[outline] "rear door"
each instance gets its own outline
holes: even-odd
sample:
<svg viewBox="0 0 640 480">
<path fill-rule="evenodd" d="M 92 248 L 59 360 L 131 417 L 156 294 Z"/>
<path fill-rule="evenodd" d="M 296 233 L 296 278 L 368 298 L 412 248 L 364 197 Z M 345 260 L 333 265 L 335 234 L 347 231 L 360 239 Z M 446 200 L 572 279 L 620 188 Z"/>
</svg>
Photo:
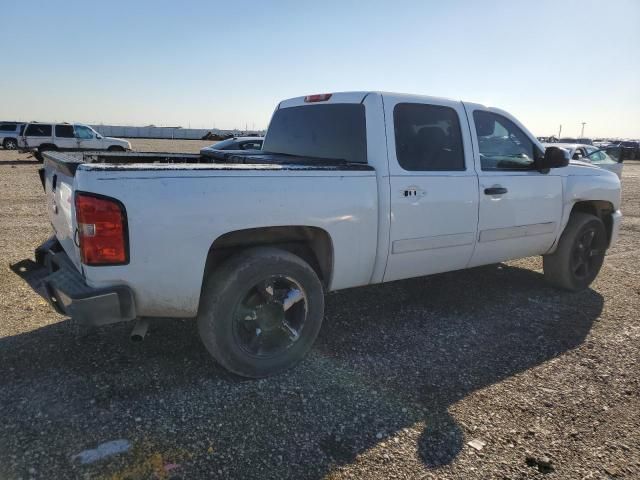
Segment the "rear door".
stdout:
<svg viewBox="0 0 640 480">
<path fill-rule="evenodd" d="M 28 124 L 24 132 L 25 148 L 35 148 L 44 144 L 53 144 L 53 129 L 51 124 L 44 124 L 32 123 Z"/>
<path fill-rule="evenodd" d="M 542 173 L 534 168 L 534 156 L 542 153 L 530 134 L 505 113 L 466 104 L 473 137 L 476 168 L 478 172 L 480 201 L 478 232 L 478 241 L 470 265 L 475 266 L 546 253 L 552 245 L 559 231 L 562 212 L 562 181 L 560 169 L 552 169 L 547 173 Z"/>
<path fill-rule="evenodd" d="M 478 221 L 478 182 L 474 167 L 471 142 L 463 106 L 460 102 L 424 97 L 410 97 L 383 95 L 386 123 L 390 176 L 391 204 L 390 251 L 384 276 L 385 281 L 465 268 L 473 253 Z"/>
<path fill-rule="evenodd" d="M 73 125 L 67 124 L 58 124 L 54 126 L 55 142 L 57 146 L 60 150 L 74 150 L 78 148 L 78 141 L 75 137 Z"/>
</svg>

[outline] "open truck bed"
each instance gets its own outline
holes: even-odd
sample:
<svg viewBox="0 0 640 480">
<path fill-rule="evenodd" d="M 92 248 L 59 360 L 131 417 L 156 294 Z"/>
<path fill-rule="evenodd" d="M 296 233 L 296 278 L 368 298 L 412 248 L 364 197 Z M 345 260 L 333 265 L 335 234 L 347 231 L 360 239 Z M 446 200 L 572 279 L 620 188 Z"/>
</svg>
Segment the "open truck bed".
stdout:
<svg viewBox="0 0 640 480">
<path fill-rule="evenodd" d="M 209 153 L 205 155 L 184 153 L 152 152 L 107 152 L 103 151 L 83 152 L 53 152 L 44 153 L 45 160 L 54 166 L 54 168 L 70 176 L 74 176 L 77 169 L 80 165 L 84 165 L 88 169 L 106 170 L 137 169 L 151 168 L 155 170 L 162 169 L 174 169 L 178 166 L 182 169 L 189 165 L 194 168 L 225 169 L 268 169 L 359 170 L 374 170 L 370 165 L 358 163 L 348 162 L 338 159 L 325 159 L 264 152 L 247 154 L 240 151 L 224 151 Z"/>
</svg>

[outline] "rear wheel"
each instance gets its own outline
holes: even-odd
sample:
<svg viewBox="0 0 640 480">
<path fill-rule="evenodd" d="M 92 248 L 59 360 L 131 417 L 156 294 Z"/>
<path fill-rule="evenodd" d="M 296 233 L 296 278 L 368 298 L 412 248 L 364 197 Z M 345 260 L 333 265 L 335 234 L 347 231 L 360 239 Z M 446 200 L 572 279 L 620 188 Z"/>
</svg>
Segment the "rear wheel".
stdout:
<svg viewBox="0 0 640 480">
<path fill-rule="evenodd" d="M 13 138 L 6 138 L 3 143 L 3 145 L 4 149 L 9 150 L 14 150 L 18 148 L 17 140 Z"/>
<path fill-rule="evenodd" d="M 233 257 L 207 277 L 205 282 L 198 317 L 198 326 L 201 338 L 207 349 L 216 360 L 227 369 L 239 375 L 256 378 L 264 377 L 284 371 L 299 362 L 309 351 L 318 334 L 324 314 L 324 300 L 321 282 L 313 269 L 302 259 L 286 251 L 275 248 L 260 247 L 248 250 Z"/>
<path fill-rule="evenodd" d="M 543 256 L 543 265 L 545 278 L 555 286 L 572 291 L 577 291 L 587 288 L 597 276 L 603 263 L 607 245 L 607 234 L 603 223 L 601 219 L 593 215 L 579 212 L 571 213 L 569 221 L 559 241 L 558 248 L 553 254 Z"/>
</svg>

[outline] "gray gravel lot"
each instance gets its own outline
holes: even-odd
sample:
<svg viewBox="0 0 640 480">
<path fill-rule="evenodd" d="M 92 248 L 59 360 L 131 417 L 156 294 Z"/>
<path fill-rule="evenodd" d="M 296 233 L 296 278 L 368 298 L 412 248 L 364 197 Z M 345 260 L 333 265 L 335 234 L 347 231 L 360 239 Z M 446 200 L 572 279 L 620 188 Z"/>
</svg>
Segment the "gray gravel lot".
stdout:
<svg viewBox="0 0 640 480">
<path fill-rule="evenodd" d="M 36 163 L 19 154 L 0 150 L 0 255 L 0 479 L 56 478 L 164 479 L 175 478 L 367 478 L 511 478 L 640 478 L 640 162 L 626 162 L 623 181 L 624 221 L 619 242 L 611 251 L 592 289 L 575 295 L 554 290 L 542 280 L 540 259 L 536 258 L 329 294 L 323 330 L 311 355 L 298 368 L 277 377 L 258 381 L 240 379 L 225 372 L 211 360 L 198 338 L 195 322 L 172 319 L 154 320 L 144 344 L 129 343 L 130 324 L 105 327 L 82 341 L 71 335 L 68 320 L 56 314 L 9 266 L 32 256 L 33 249 L 50 234 Z M 72 456 L 112 440 L 129 440 L 129 450 L 86 465 Z M 134 141 L 134 148 L 192 152 L 211 142 Z"/>
</svg>

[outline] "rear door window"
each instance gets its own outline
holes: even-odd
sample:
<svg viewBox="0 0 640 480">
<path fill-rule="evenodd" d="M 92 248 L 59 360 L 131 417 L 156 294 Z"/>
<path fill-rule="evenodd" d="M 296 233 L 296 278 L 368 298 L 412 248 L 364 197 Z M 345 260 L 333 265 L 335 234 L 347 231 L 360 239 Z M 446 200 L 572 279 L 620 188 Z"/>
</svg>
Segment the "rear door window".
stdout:
<svg viewBox="0 0 640 480">
<path fill-rule="evenodd" d="M 414 103 L 400 103 L 394 107 L 394 123 L 397 159 L 402 169 L 410 171 L 461 171 L 465 170 L 464 156 L 461 131 L 458 115 L 455 110 L 449 107 Z"/>
<path fill-rule="evenodd" d="M 343 160 L 347 162 L 367 163 L 365 106 L 361 104 L 324 104 L 292 107 L 278 109 L 273 116 L 262 149 L 267 152 L 332 160 Z"/>
<path fill-rule="evenodd" d="M 55 135 L 56 137 L 65 138 L 74 138 L 74 130 L 72 125 L 67 125 L 61 124 L 63 125 L 56 125 L 55 128 Z"/>
<path fill-rule="evenodd" d="M 30 124 L 26 129 L 26 136 L 52 136 L 52 125 L 42 124 Z"/>
</svg>

